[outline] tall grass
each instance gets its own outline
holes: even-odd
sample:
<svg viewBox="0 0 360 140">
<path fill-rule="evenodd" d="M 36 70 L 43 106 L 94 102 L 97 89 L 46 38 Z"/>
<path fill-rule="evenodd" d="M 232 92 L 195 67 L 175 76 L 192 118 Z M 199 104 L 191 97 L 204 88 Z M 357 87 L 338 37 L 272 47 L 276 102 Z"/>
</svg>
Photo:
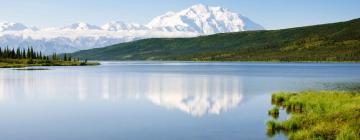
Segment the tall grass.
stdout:
<svg viewBox="0 0 360 140">
<path fill-rule="evenodd" d="M 268 134 L 271 132 L 284 131 L 289 137 L 289 139 L 299 140 L 306 139 L 323 139 L 356 140 L 360 139 L 360 92 L 356 91 L 304 91 L 297 93 L 288 93 L 284 92 L 274 93 L 271 100 L 273 105 L 276 107 L 284 108 L 291 115 L 290 119 L 281 122 L 279 121 L 272 120 L 267 123 L 268 130 Z M 272 112 L 273 108 L 268 112 Z"/>
<path fill-rule="evenodd" d="M 278 107 L 274 107 L 268 111 L 268 114 L 272 116 L 273 118 L 277 119 L 279 116 L 279 108 Z"/>
</svg>

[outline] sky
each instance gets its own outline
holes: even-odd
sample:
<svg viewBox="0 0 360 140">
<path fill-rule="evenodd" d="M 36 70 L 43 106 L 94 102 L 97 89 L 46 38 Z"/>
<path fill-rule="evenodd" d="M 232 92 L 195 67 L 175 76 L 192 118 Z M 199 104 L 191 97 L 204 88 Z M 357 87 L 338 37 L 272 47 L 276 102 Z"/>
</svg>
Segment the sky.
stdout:
<svg viewBox="0 0 360 140">
<path fill-rule="evenodd" d="M 122 21 L 130 23 L 138 23 L 145 24 L 155 17 L 163 14 L 169 11 L 178 11 L 189 7 L 195 4 L 203 4 L 213 6 L 220 6 L 248 17 L 268 29 L 278 29 L 318 24 L 342 21 L 348 20 L 356 18 L 360 18 L 360 0 L 0 0 L 0 21 L 19 22 L 31 26 L 42 27 L 58 27 L 71 24 L 78 22 L 85 22 L 96 25 L 101 25 L 110 21 Z"/>
</svg>

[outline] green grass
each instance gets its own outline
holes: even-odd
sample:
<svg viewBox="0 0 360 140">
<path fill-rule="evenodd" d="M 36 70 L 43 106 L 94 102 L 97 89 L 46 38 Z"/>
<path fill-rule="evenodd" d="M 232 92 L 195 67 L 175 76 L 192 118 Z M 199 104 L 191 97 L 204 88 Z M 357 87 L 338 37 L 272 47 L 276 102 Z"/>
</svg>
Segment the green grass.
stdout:
<svg viewBox="0 0 360 140">
<path fill-rule="evenodd" d="M 160 60 L 203 61 L 253 61 L 276 62 L 287 62 L 291 61 L 302 62 L 360 62 L 360 19 L 355 19 L 350 21 L 328 24 L 295 28 L 278 30 L 256 31 L 251 31 L 230 33 L 226 33 L 190 38 L 157 38 L 147 39 L 113 45 L 108 47 L 79 51 L 70 55 L 76 58 L 95 60 Z"/>
<path fill-rule="evenodd" d="M 288 135 L 289 139 L 297 140 L 310 139 L 321 139 L 356 140 L 360 139 L 360 91 L 305 91 L 297 93 L 282 92 L 274 93 L 271 100 L 274 106 L 286 109 L 286 111 L 290 113 L 290 119 L 283 121 L 270 120 L 267 124 L 267 131 L 270 136 L 279 131 L 283 131 Z"/>
<path fill-rule="evenodd" d="M 274 118 L 278 118 L 279 114 L 279 108 L 278 107 L 274 107 L 268 111 L 268 114 L 272 116 Z"/>
<path fill-rule="evenodd" d="M 0 68 L 17 68 L 33 66 L 76 66 L 95 65 L 99 65 L 99 63 L 95 62 L 89 62 L 73 61 L 60 61 L 62 60 L 57 61 L 53 60 L 49 61 L 45 60 L 39 60 L 33 59 L 35 60 L 23 59 L 0 59 Z"/>
</svg>

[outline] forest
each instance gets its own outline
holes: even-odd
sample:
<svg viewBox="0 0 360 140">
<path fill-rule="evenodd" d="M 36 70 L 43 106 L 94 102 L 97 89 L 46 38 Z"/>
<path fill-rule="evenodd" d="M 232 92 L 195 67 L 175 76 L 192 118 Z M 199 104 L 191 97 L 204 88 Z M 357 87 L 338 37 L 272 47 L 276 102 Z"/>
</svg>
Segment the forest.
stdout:
<svg viewBox="0 0 360 140">
<path fill-rule="evenodd" d="M 0 46 L 0 68 L 20 67 L 33 66 L 70 66 L 93 65 L 98 63 L 96 63 L 91 62 L 91 63 L 87 62 L 87 60 L 80 61 L 79 59 L 75 59 L 70 56 L 70 55 L 66 54 L 58 55 L 55 53 L 49 56 L 43 54 L 39 51 L 40 52 L 33 51 L 35 50 L 31 47 L 24 49 L 17 48 L 17 49 L 2 48 Z"/>
</svg>

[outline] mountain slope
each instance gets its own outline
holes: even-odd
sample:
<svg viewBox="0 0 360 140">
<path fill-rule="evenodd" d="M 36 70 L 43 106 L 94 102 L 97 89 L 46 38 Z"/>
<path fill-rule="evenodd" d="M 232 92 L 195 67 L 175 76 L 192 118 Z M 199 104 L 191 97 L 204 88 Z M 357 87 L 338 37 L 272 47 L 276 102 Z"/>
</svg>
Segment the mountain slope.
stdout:
<svg viewBox="0 0 360 140">
<path fill-rule="evenodd" d="M 280 30 L 266 31 L 252 31 L 233 33 L 226 33 L 190 38 L 158 38 L 141 40 L 127 43 L 123 43 L 103 48 L 80 51 L 72 54 L 73 57 L 78 57 L 82 59 L 101 60 L 201 60 L 210 61 L 214 60 L 219 61 L 238 61 L 242 60 L 251 61 L 271 61 L 275 60 L 282 61 L 360 61 L 360 19 L 351 20 L 351 21 L 328 24 L 296 28 Z"/>
</svg>

